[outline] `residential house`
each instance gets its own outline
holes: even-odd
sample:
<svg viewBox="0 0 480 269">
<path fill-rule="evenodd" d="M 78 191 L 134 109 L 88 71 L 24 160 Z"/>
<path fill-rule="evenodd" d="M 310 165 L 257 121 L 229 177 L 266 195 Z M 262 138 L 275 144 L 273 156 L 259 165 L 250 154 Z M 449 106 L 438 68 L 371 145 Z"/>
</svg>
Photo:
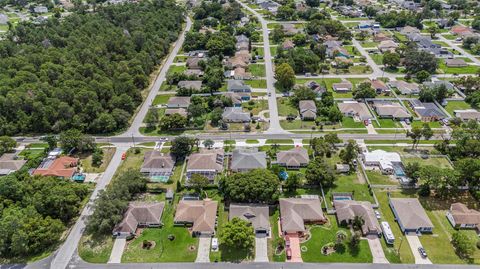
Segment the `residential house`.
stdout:
<svg viewBox="0 0 480 269">
<path fill-rule="evenodd" d="M 373 37 L 373 41 L 376 42 L 391 41 L 392 39 L 391 37 L 382 32 L 378 32 L 380 33 L 375 33 Z"/>
<path fill-rule="evenodd" d="M 449 211 L 447 211 L 446 216 L 449 221 L 454 228 L 459 229 L 475 229 L 480 232 L 480 212 L 476 210 L 468 208 L 465 204 L 461 203 L 453 203 L 450 207 Z"/>
<path fill-rule="evenodd" d="M 356 120 L 363 121 L 374 118 L 373 117 L 365 103 L 360 103 L 356 101 L 345 101 L 337 104 L 339 109 L 342 113 L 343 115 L 347 116 L 352 117 Z"/>
<path fill-rule="evenodd" d="M 170 97 L 167 104 L 167 108 L 183 108 L 187 109 L 189 106 L 191 102 L 191 98 L 189 97 L 181 97 L 173 96 L 175 97 Z"/>
<path fill-rule="evenodd" d="M 246 93 L 240 92 L 237 93 L 233 92 L 228 92 L 224 93 L 224 97 L 225 96 L 232 100 L 233 106 L 236 107 L 241 107 L 242 103 L 251 99 L 251 97 L 250 93 Z"/>
<path fill-rule="evenodd" d="M 384 101 L 373 101 L 373 106 L 377 114 L 380 118 L 390 118 L 400 120 L 411 118 L 411 116 L 409 112 L 400 104 L 396 102 Z"/>
<path fill-rule="evenodd" d="M 415 100 L 409 100 L 409 104 L 411 107 L 422 121 L 426 122 L 437 121 L 445 118 L 446 117 L 444 113 L 439 109 L 435 103 L 424 103 L 418 100 L 414 99 Z"/>
<path fill-rule="evenodd" d="M 415 42 L 417 45 L 418 49 L 429 52 L 437 57 L 440 57 L 449 58 L 453 57 L 453 53 L 449 51 L 445 48 L 442 48 L 441 45 L 433 43 L 430 37 L 416 33 L 406 36 L 408 37 L 410 41 Z"/>
<path fill-rule="evenodd" d="M 323 43 L 326 47 L 326 54 L 331 58 L 340 57 L 349 58 L 350 56 L 350 54 L 342 46 L 342 42 L 334 40 L 330 40 Z"/>
<path fill-rule="evenodd" d="M 406 26 L 404 27 L 400 30 L 400 32 L 403 36 L 404 35 L 408 36 L 414 34 L 420 34 L 420 30 L 418 28 L 410 26 Z"/>
<path fill-rule="evenodd" d="M 458 58 L 448 58 L 446 59 L 445 60 L 445 65 L 448 67 L 465 67 L 469 65 L 462 59 Z"/>
<path fill-rule="evenodd" d="M 379 45 L 377 46 L 379 50 L 383 53 L 387 52 L 393 52 L 398 48 L 398 44 L 391 40 L 384 40 L 386 41 L 381 41 Z"/>
<path fill-rule="evenodd" d="M 246 69 L 247 68 L 249 63 L 242 58 L 241 57 L 233 56 L 235 57 L 231 57 L 227 60 L 226 65 L 227 68 L 231 69 L 240 68 L 238 67 Z"/>
<path fill-rule="evenodd" d="M 229 207 L 229 221 L 236 217 L 248 222 L 252 225 L 255 234 L 257 235 L 270 236 L 269 208 L 267 205 L 255 204 L 240 204 L 232 203 Z"/>
<path fill-rule="evenodd" d="M 276 164 L 286 167 L 288 169 L 299 169 L 302 167 L 306 167 L 310 161 L 307 149 L 306 149 L 302 147 L 295 147 L 293 148 L 285 151 L 281 151 L 276 154 L 277 156 Z"/>
<path fill-rule="evenodd" d="M 246 71 L 246 69 L 241 67 L 238 67 L 233 70 L 233 78 L 236 80 L 248 80 L 252 78 L 252 77 L 251 73 Z"/>
<path fill-rule="evenodd" d="M 302 32 L 302 29 L 297 28 L 295 25 L 296 24 L 288 23 L 283 23 L 282 25 L 281 23 L 282 29 L 283 31 L 286 36 L 294 36 L 294 35 Z"/>
<path fill-rule="evenodd" d="M 204 73 L 202 70 L 198 69 L 188 69 L 184 71 L 184 74 L 187 76 L 194 76 L 199 78 L 203 77 Z"/>
<path fill-rule="evenodd" d="M 113 235 L 117 237 L 131 237 L 135 236 L 138 228 L 155 227 L 160 227 L 163 225 L 161 221 L 161 217 L 165 206 L 165 202 L 144 202 L 137 201 L 133 202 L 130 202 L 127 209 L 125 213 L 122 221 L 114 227 L 113 231 Z"/>
<path fill-rule="evenodd" d="M 342 82 L 338 83 L 333 83 L 332 86 L 333 90 L 338 93 L 346 93 L 352 91 L 353 86 L 351 82 L 347 80 L 342 80 Z"/>
<path fill-rule="evenodd" d="M 215 233 L 216 221 L 218 202 L 210 199 L 206 199 L 202 200 L 180 200 L 176 208 L 176 212 L 174 218 L 174 225 L 188 225 L 193 235 L 214 235 Z"/>
<path fill-rule="evenodd" d="M 44 6 L 37 6 L 33 8 L 34 13 L 40 14 L 43 13 L 48 13 L 48 8 Z"/>
<path fill-rule="evenodd" d="M 315 120 L 317 116 L 317 108 L 314 100 L 301 100 L 299 103 L 299 110 L 302 120 Z"/>
<path fill-rule="evenodd" d="M 463 121 L 469 121 L 471 120 L 480 121 L 480 112 L 474 109 L 465 109 L 463 110 L 454 110 L 454 113 L 455 117 L 459 118 Z"/>
<path fill-rule="evenodd" d="M 236 48 L 238 51 L 243 50 L 249 50 L 250 46 L 249 38 L 246 36 L 242 34 L 243 35 L 236 36 Z"/>
<path fill-rule="evenodd" d="M 314 196 L 306 198 L 280 198 L 279 202 L 280 208 L 280 220 L 281 230 L 283 234 L 295 234 L 302 233 L 306 232 L 305 224 L 324 224 L 327 220 L 324 215 L 321 207 L 320 198 Z"/>
<path fill-rule="evenodd" d="M 295 46 L 295 45 L 292 40 L 288 39 L 286 39 L 282 44 L 282 48 L 285 50 L 293 49 Z"/>
<path fill-rule="evenodd" d="M 391 208 L 395 216 L 395 218 L 400 227 L 401 231 L 406 234 L 413 233 L 419 234 L 420 233 L 431 233 L 434 227 L 432 223 L 428 217 L 424 209 L 417 198 L 393 198 L 389 197 L 389 203 Z"/>
<path fill-rule="evenodd" d="M 474 34 L 471 28 L 470 28 L 466 26 L 459 25 L 455 25 L 450 29 L 450 33 L 454 35 L 456 35 L 460 37 L 466 37 L 470 36 Z"/>
<path fill-rule="evenodd" d="M 225 107 L 222 115 L 222 119 L 226 122 L 233 123 L 245 123 L 250 122 L 251 118 L 249 112 L 243 112 L 242 108 L 240 107 Z"/>
<path fill-rule="evenodd" d="M 277 13 L 278 9 L 281 5 L 273 1 L 269 0 L 265 1 L 256 1 L 259 3 L 257 3 L 261 8 L 270 12 L 274 15 Z"/>
<path fill-rule="evenodd" d="M 188 57 L 186 61 L 186 65 L 188 69 L 201 69 L 200 62 L 205 60 L 204 58 L 198 57 Z"/>
<path fill-rule="evenodd" d="M 69 179 L 72 178 L 77 171 L 77 167 L 79 159 L 77 158 L 63 156 L 53 160 L 51 159 L 45 159 L 42 163 L 38 168 L 34 170 L 33 175 L 51 176 L 56 177 Z"/>
<path fill-rule="evenodd" d="M 373 235 L 380 235 L 382 232 L 371 203 L 367 201 L 341 200 L 334 200 L 333 205 L 334 206 L 338 222 L 343 225 L 348 225 L 353 223 L 356 216 L 361 217 L 364 221 L 361 227 L 362 233 L 364 236 Z"/>
<path fill-rule="evenodd" d="M 157 150 L 151 150 L 153 151 L 148 151 L 144 153 L 144 160 L 140 170 L 141 173 L 148 177 L 153 181 L 167 181 L 172 174 L 173 169 L 175 164 L 175 158 L 170 154 L 164 154 Z"/>
<path fill-rule="evenodd" d="M 420 88 L 418 84 L 414 82 L 412 82 L 410 83 L 402 80 L 394 81 L 389 82 L 389 86 L 397 89 L 400 93 L 404 95 L 417 94 L 420 92 Z"/>
<path fill-rule="evenodd" d="M 195 91 L 200 91 L 202 86 L 202 81 L 200 80 L 196 81 L 179 81 L 177 85 L 179 87 L 177 88 L 187 89 Z"/>
<path fill-rule="evenodd" d="M 241 92 L 251 93 L 251 88 L 249 85 L 245 84 L 245 82 L 241 80 L 228 80 L 227 83 L 227 90 L 230 92 L 237 92 L 235 93 Z"/>
<path fill-rule="evenodd" d="M 165 109 L 164 115 L 167 116 L 175 114 L 178 114 L 184 117 L 187 117 L 188 115 L 188 113 L 186 109 L 184 108 L 169 108 Z"/>
<path fill-rule="evenodd" d="M 346 173 L 350 172 L 350 166 L 349 164 L 345 164 L 337 163 L 336 166 L 336 171 L 340 173 Z"/>
<path fill-rule="evenodd" d="M 317 97 L 321 97 L 321 96 L 326 90 L 325 86 L 321 85 L 315 81 L 308 81 L 304 83 L 303 86 L 309 88 L 315 92 Z"/>
<path fill-rule="evenodd" d="M 230 163 L 230 169 L 234 172 L 243 172 L 252 170 L 257 169 L 265 169 L 267 166 L 266 158 L 266 154 L 264 151 L 260 151 L 256 148 L 251 149 L 236 149 L 233 151 Z"/>
<path fill-rule="evenodd" d="M 224 149 L 203 149 L 198 153 L 194 153 L 190 155 L 187 159 L 187 163 L 186 172 L 187 179 L 190 179 L 193 174 L 198 174 L 204 176 L 209 179 L 211 183 L 213 183 L 215 176 L 223 171 L 224 163 Z"/>
<path fill-rule="evenodd" d="M 455 88 L 454 84 L 446 80 L 437 80 L 432 82 L 428 81 L 423 82 L 423 86 L 430 88 L 439 87 L 439 86 L 443 86 L 448 90 L 450 91 L 455 89 Z"/>
<path fill-rule="evenodd" d="M 400 155 L 396 152 L 387 152 L 383 150 L 374 150 L 374 151 L 362 153 L 362 158 L 365 166 L 372 168 L 379 168 L 382 174 L 395 174 L 395 167 L 401 167 L 402 163 Z"/>
<path fill-rule="evenodd" d="M 390 89 L 382 80 L 374 79 L 370 81 L 371 87 L 375 90 L 377 94 L 379 94 L 383 93 L 388 94 L 390 93 Z"/>
<path fill-rule="evenodd" d="M 17 155 L 14 153 L 4 153 L 0 158 L 0 176 L 8 175 L 9 174 L 15 172 L 19 170 L 26 164 L 27 160 L 19 159 L 17 159 Z"/>
</svg>

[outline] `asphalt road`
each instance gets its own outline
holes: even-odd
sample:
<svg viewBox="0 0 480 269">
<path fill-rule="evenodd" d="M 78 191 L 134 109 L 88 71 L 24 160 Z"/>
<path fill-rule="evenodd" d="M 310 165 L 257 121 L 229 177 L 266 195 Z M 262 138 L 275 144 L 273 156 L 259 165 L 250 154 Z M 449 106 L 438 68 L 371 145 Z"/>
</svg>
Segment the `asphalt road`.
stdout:
<svg viewBox="0 0 480 269">
<path fill-rule="evenodd" d="M 254 14 L 258 19 L 261 24 L 262 28 L 263 41 L 264 55 L 264 59 L 266 71 L 266 76 L 268 99 L 269 111 L 269 115 L 270 121 L 269 128 L 265 133 L 287 133 L 280 125 L 280 121 L 279 121 L 277 104 L 275 87 L 274 84 L 275 83 L 274 74 L 272 63 L 272 59 L 270 49 L 269 35 L 268 31 L 267 22 L 261 15 L 254 10 L 243 3 L 237 0 L 240 5 Z"/>
<path fill-rule="evenodd" d="M 140 108 L 134 118 L 128 130 L 124 133 L 118 136 L 140 136 L 139 128 L 141 127 L 144 119 L 153 101 L 157 95 L 164 80 L 165 81 L 168 70 L 173 63 L 175 58 L 176 57 L 184 42 L 185 38 L 185 33 L 191 29 L 192 24 L 191 20 L 187 15 L 186 20 L 186 24 L 185 28 L 181 34 L 180 33 L 179 38 L 175 43 L 173 49 L 164 62 L 161 68 L 160 72 L 156 78 L 151 88 L 147 97 L 142 104 Z"/>
<path fill-rule="evenodd" d="M 95 199 L 97 198 L 100 191 L 105 189 L 105 187 L 109 184 L 121 162 L 121 156 L 128 148 L 117 146 L 116 151 L 106 170 L 96 184 L 96 186 L 87 204 L 84 208 L 80 216 L 75 224 L 72 228 L 66 240 L 54 255 L 51 264 L 50 268 L 55 269 L 62 269 L 66 268 L 75 253 L 85 227 L 87 217 L 93 213 Z M 36 268 L 34 264 L 32 268 Z"/>
</svg>

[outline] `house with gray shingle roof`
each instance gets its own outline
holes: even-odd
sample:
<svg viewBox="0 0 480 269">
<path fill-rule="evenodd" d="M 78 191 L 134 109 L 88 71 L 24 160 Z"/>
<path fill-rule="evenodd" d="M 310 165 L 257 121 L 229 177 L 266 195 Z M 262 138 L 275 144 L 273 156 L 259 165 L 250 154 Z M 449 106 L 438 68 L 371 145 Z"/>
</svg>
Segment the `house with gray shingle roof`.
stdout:
<svg viewBox="0 0 480 269">
<path fill-rule="evenodd" d="M 310 161 L 307 149 L 306 149 L 302 147 L 296 147 L 294 148 L 289 150 L 283 151 L 281 151 L 277 153 L 277 157 L 276 164 L 283 166 L 289 169 L 299 169 L 308 165 L 309 161 Z"/>
<path fill-rule="evenodd" d="M 203 149 L 198 153 L 194 153 L 190 155 L 187 159 L 186 175 L 188 180 L 194 174 L 199 174 L 206 177 L 213 183 L 215 176 L 223 171 L 224 159 L 224 149 Z"/>
<path fill-rule="evenodd" d="M 251 92 L 251 88 L 250 86 L 245 84 L 246 83 L 242 80 L 228 80 L 227 83 L 227 90 L 230 92 Z"/>
<path fill-rule="evenodd" d="M 202 86 L 202 81 L 179 81 L 177 85 L 179 87 L 177 88 L 190 89 L 196 91 L 200 91 Z"/>
<path fill-rule="evenodd" d="M 134 236 L 136 232 L 137 228 L 146 227 L 158 227 L 162 226 L 161 218 L 165 204 L 164 202 L 131 202 L 128 207 L 127 211 L 125 212 L 123 220 L 116 226 L 113 231 L 113 235 L 119 237 L 127 237 Z"/>
<path fill-rule="evenodd" d="M 173 96 L 175 97 L 170 97 L 167 104 L 167 108 L 188 108 L 191 102 L 191 98 L 189 97 L 181 97 Z"/>
<path fill-rule="evenodd" d="M 226 122 L 233 123 L 245 123 L 250 122 L 251 119 L 250 114 L 251 113 L 245 112 L 244 113 L 242 107 L 226 107 L 222 115 L 222 119 Z"/>
<path fill-rule="evenodd" d="M 425 233 L 423 232 L 431 233 L 434 227 L 424 209 L 417 198 L 389 198 L 389 203 L 402 232 L 406 233 Z"/>
<path fill-rule="evenodd" d="M 156 176 L 171 177 L 172 173 L 175 163 L 175 159 L 172 155 L 168 154 L 164 154 L 157 150 L 152 150 L 154 151 L 149 151 L 145 152 L 144 157 L 144 161 L 140 170 L 141 173 L 151 178 Z"/>
<path fill-rule="evenodd" d="M 317 108 L 314 100 L 301 100 L 299 103 L 299 110 L 302 120 L 315 120 L 317 116 Z"/>
<path fill-rule="evenodd" d="M 255 234 L 262 234 L 268 236 L 270 233 L 269 208 L 267 205 L 255 204 L 239 204 L 231 203 L 229 209 L 229 221 L 236 217 L 251 223 L 254 230 Z"/>
<path fill-rule="evenodd" d="M 341 224 L 348 225 L 352 223 L 356 216 L 362 217 L 364 221 L 361 227 L 362 232 L 364 236 L 369 235 L 378 235 L 382 234 L 380 226 L 376 217 L 371 203 L 367 201 L 341 200 L 334 200 L 334 206 L 336 213 L 338 222 Z"/>
<path fill-rule="evenodd" d="M 4 153 L 0 158 L 0 176 L 7 175 L 14 172 L 19 170 L 26 164 L 27 160 L 19 159 L 17 159 L 17 155 L 14 153 Z"/>
<path fill-rule="evenodd" d="M 233 151 L 230 164 L 230 169 L 234 172 L 243 172 L 261 168 L 261 169 L 265 169 L 267 166 L 266 153 L 262 151 L 258 151 L 258 148 L 252 149 L 237 149 Z"/>
</svg>

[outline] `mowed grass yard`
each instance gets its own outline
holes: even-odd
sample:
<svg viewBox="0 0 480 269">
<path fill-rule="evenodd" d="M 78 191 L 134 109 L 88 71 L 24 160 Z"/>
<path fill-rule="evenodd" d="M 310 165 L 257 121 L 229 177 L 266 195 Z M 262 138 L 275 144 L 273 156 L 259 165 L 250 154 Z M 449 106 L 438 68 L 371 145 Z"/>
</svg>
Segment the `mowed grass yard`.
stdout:
<svg viewBox="0 0 480 269">
<path fill-rule="evenodd" d="M 101 165 L 97 167 L 92 165 L 92 156 L 91 154 L 85 158 L 81 158 L 80 162 L 84 172 L 87 173 L 103 173 L 111 160 L 116 150 L 117 149 L 113 147 L 109 147 L 107 148 L 102 148 L 103 154 L 103 158 L 102 163 Z"/>
<path fill-rule="evenodd" d="M 113 247 L 114 239 L 112 236 L 90 236 L 92 235 L 87 236 L 83 235 L 78 246 L 78 252 L 80 257 L 85 261 L 91 263 L 107 263 L 108 261 Z"/>
<path fill-rule="evenodd" d="M 350 247 L 348 243 L 351 237 L 351 233 L 349 229 L 338 226 L 335 216 L 328 216 L 329 222 L 324 225 L 309 226 L 311 237 L 307 242 L 300 244 L 308 250 L 302 253 L 302 258 L 304 262 L 331 262 L 354 263 L 371 263 L 373 259 L 367 240 L 361 240 L 359 246 L 355 248 Z M 344 243 L 344 248 L 337 249 L 336 252 L 329 255 L 323 255 L 321 252 L 321 248 L 325 245 L 336 241 L 336 233 L 341 230 L 346 232 L 348 236 Z"/>
<path fill-rule="evenodd" d="M 153 102 L 152 105 L 154 106 L 162 104 L 167 104 L 169 99 L 175 95 L 171 94 L 173 95 L 167 94 L 160 94 L 155 97 Z"/>
<path fill-rule="evenodd" d="M 173 221 L 174 213 L 174 208 L 171 204 L 167 204 L 163 212 L 162 221 L 165 225 L 160 228 L 148 228 L 144 229 L 139 237 L 130 241 L 127 246 L 122 257 L 122 262 L 126 263 L 149 262 L 194 262 L 196 258 L 198 245 L 198 238 L 192 237 L 186 228 L 181 226 L 174 226 Z M 141 248 L 144 240 L 147 240 L 155 243 L 155 246 L 149 250 Z M 175 239 L 171 241 L 168 238 L 169 235 L 174 235 Z"/>
<path fill-rule="evenodd" d="M 423 159 L 419 157 L 403 157 L 402 160 L 405 164 L 416 162 L 417 162 L 422 165 L 429 165 L 440 168 L 447 168 L 454 169 L 445 157 L 430 157 L 426 159 Z"/>
<path fill-rule="evenodd" d="M 448 74 L 476 74 L 480 69 L 480 67 L 475 65 L 468 65 L 464 67 L 447 67 L 443 59 L 441 59 L 440 61 L 439 59 L 438 69 L 439 69 L 441 73 Z"/>
<path fill-rule="evenodd" d="M 298 111 L 294 106 L 290 104 L 290 102 L 288 98 L 277 98 L 277 100 L 278 112 L 279 116 L 287 116 L 290 114 L 294 115 L 298 115 Z"/>
<path fill-rule="evenodd" d="M 459 110 L 470 109 L 471 107 L 469 104 L 464 101 L 448 101 L 448 102 L 445 108 L 449 114 L 453 117 L 455 116 L 454 113 L 455 110 Z"/>
<path fill-rule="evenodd" d="M 342 122 L 342 127 L 345 128 L 360 128 L 364 129 L 366 128 L 363 122 L 359 121 L 354 121 L 354 119 L 350 117 L 343 117 Z"/>
<path fill-rule="evenodd" d="M 264 77 L 266 75 L 265 66 L 264 64 L 250 64 L 248 67 L 249 72 L 254 76 L 260 77 Z"/>
</svg>

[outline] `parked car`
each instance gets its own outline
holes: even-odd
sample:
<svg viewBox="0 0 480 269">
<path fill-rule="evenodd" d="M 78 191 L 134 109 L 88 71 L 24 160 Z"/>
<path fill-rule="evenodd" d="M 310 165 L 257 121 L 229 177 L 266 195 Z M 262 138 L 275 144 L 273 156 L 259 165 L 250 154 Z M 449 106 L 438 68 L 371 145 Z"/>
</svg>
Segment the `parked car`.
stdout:
<svg viewBox="0 0 480 269">
<path fill-rule="evenodd" d="M 405 119 L 405 123 L 408 125 L 412 124 L 411 123 L 409 119 Z"/>
<path fill-rule="evenodd" d="M 427 254 L 424 248 L 422 247 L 418 247 L 418 250 L 420 254 L 423 258 L 427 258 Z"/>
<path fill-rule="evenodd" d="M 381 219 L 381 216 L 379 211 L 377 210 L 374 211 L 374 212 L 377 219 Z"/>
<path fill-rule="evenodd" d="M 290 248 L 287 248 L 286 251 L 287 260 L 290 260 L 292 256 L 292 252 Z"/>
<path fill-rule="evenodd" d="M 121 160 L 125 160 L 126 158 L 126 153 L 125 151 L 122 155 Z"/>
</svg>

